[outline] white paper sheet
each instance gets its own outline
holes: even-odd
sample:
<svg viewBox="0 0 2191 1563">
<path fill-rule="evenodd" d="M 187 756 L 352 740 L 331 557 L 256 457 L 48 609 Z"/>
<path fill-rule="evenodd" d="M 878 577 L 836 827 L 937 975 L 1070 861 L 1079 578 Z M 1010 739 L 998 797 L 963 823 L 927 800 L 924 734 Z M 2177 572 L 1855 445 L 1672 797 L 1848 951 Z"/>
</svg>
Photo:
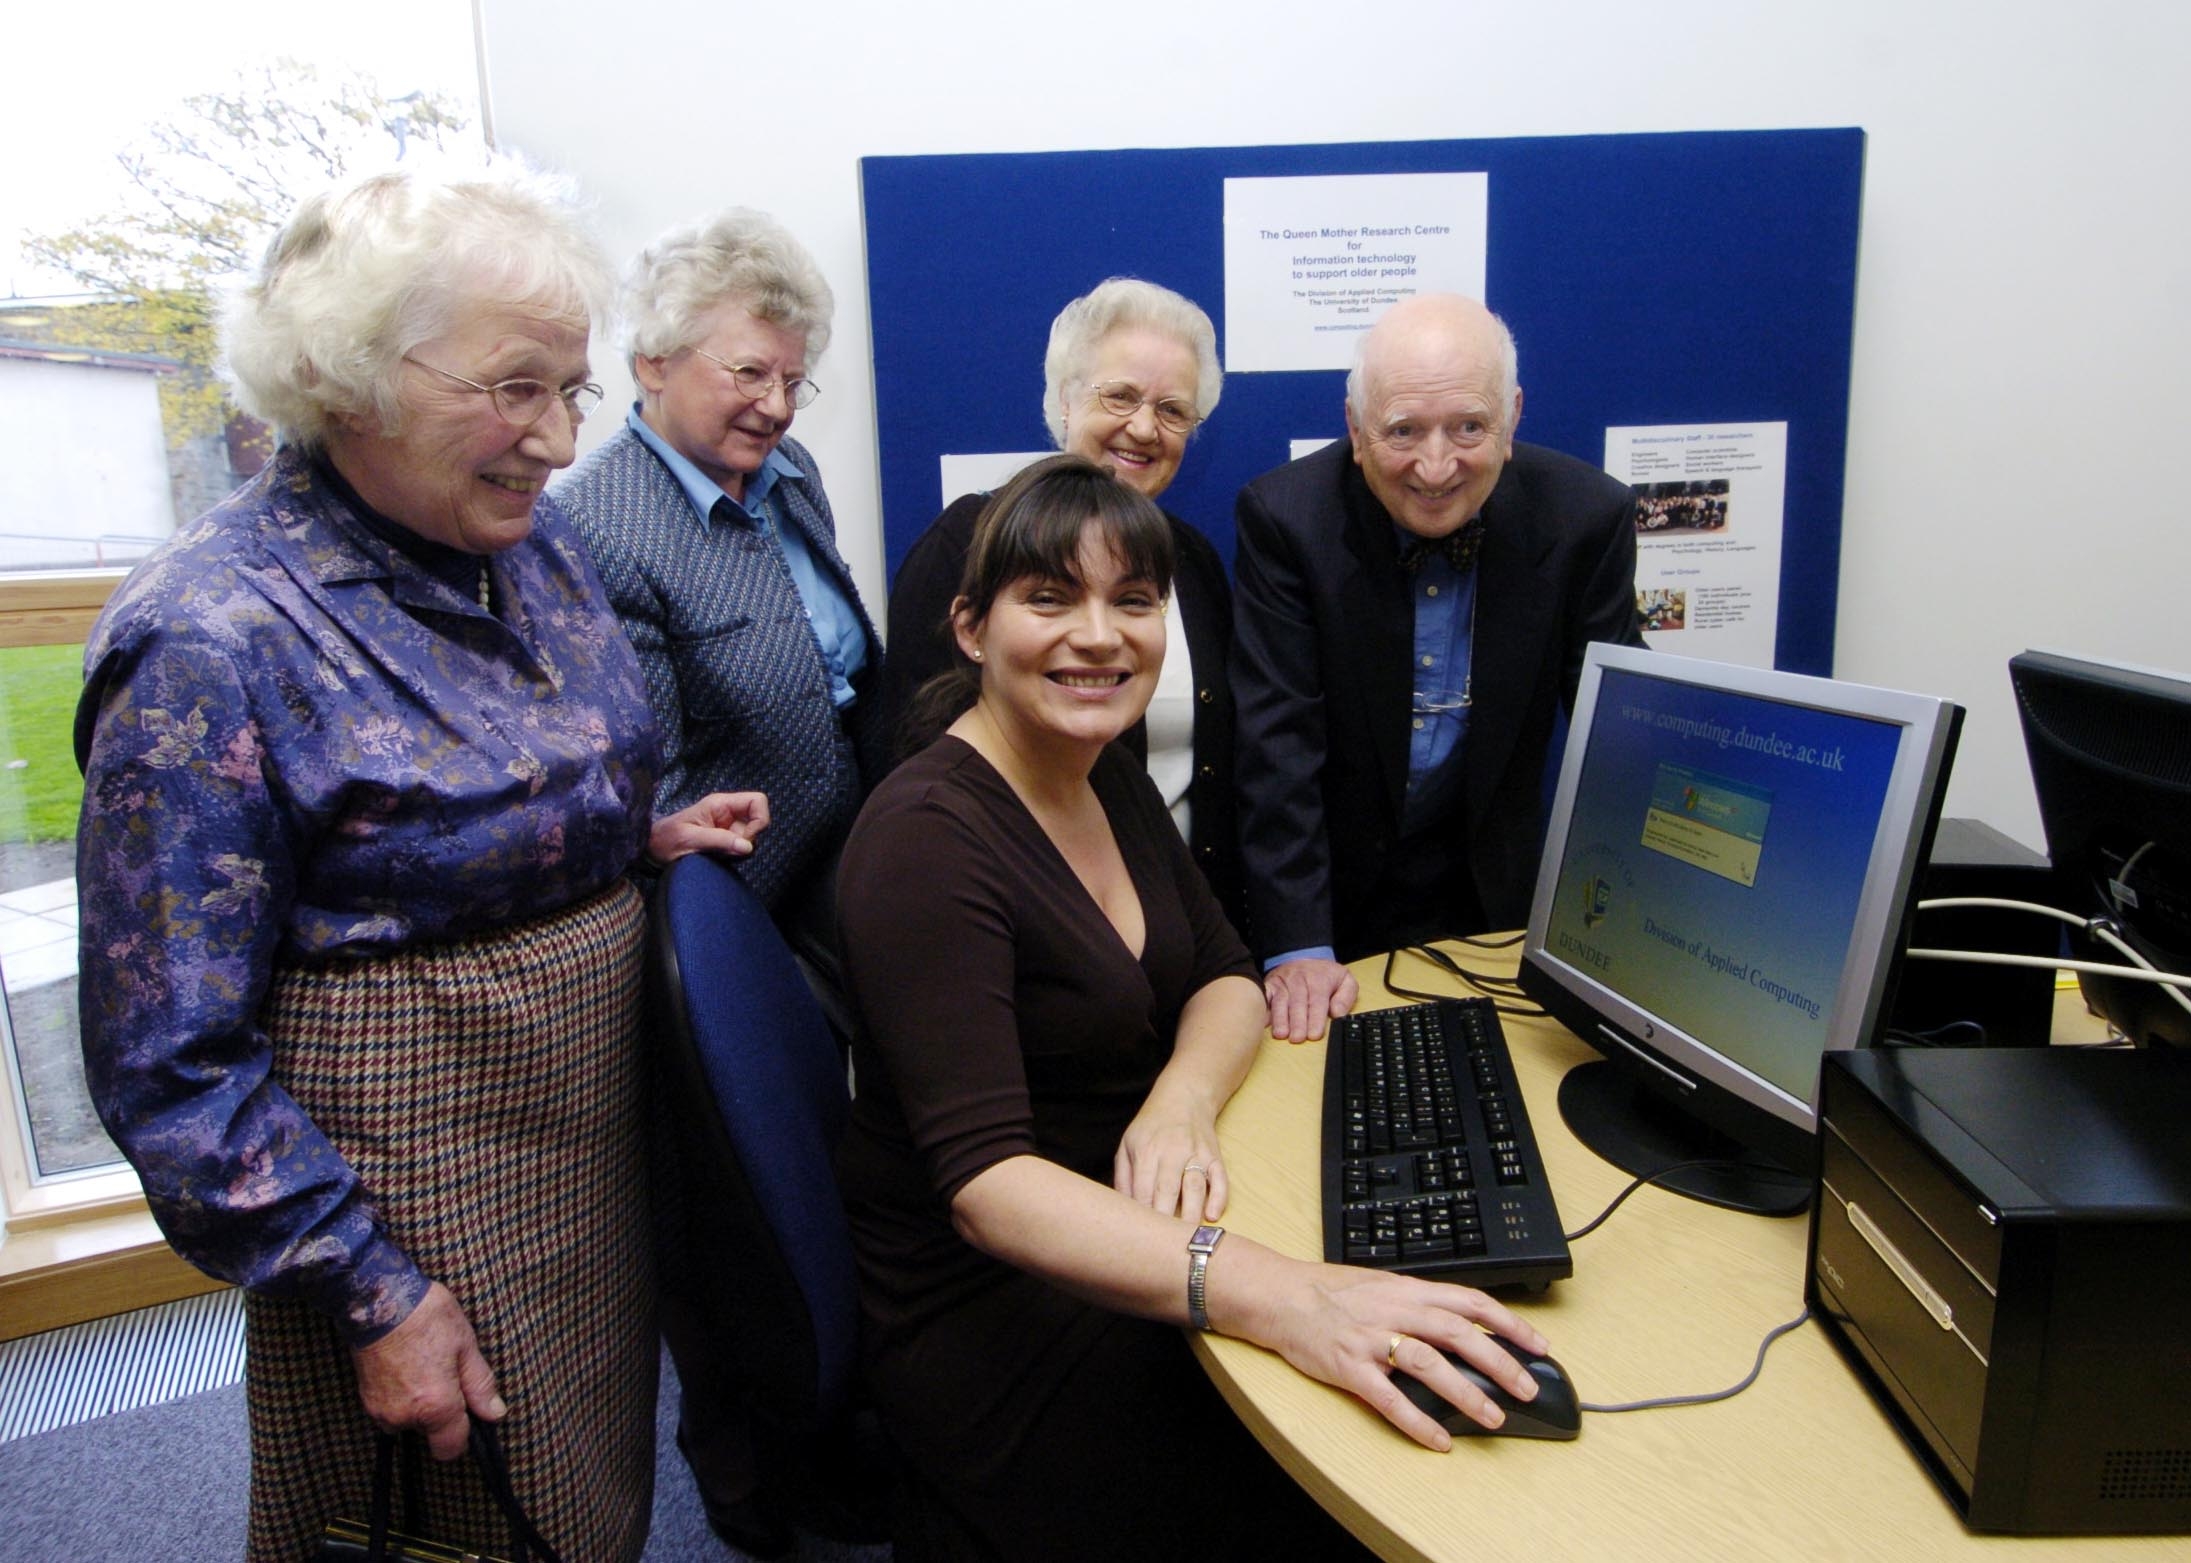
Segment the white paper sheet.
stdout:
<svg viewBox="0 0 2191 1563">
<path fill-rule="evenodd" d="M 1636 591 L 1647 643 L 1657 649 L 1764 668 L 1773 666 L 1785 503 L 1787 424 L 1773 423 L 1607 428 L 1604 469 L 1638 491 Z"/>
<path fill-rule="evenodd" d="M 1007 481 L 1022 468 L 1054 451 L 946 454 L 939 457 L 940 507 L 947 507 L 963 495 L 992 491 Z"/>
<path fill-rule="evenodd" d="M 1489 176 L 1480 172 L 1225 179 L 1225 367 L 1230 372 L 1350 369 L 1357 339 L 1392 303 L 1423 292 L 1457 292 L 1480 300 L 1484 295 Z"/>
</svg>

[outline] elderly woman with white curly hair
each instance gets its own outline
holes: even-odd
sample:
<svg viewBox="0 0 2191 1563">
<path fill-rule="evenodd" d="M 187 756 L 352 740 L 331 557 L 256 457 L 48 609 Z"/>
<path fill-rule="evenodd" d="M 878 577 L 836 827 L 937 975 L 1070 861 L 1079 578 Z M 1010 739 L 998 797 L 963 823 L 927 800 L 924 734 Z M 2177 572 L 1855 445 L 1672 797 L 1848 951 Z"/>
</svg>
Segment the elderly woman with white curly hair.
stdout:
<svg viewBox="0 0 2191 1563">
<path fill-rule="evenodd" d="M 1172 484 L 1192 436 L 1218 404 L 1223 381 L 1213 324 L 1200 306 L 1173 290 L 1138 278 L 1112 277 L 1066 305 L 1054 319 L 1043 363 L 1044 421 L 1056 448 L 1088 459 L 1140 494 L 1155 500 Z M 1173 654 L 1143 718 L 1122 740 L 1142 759 L 1205 877 L 1236 926 L 1243 912 L 1233 784 L 1234 701 L 1227 672 L 1232 600 L 1223 562 L 1213 544 L 1193 525 L 1167 512 L 1176 561 L 1173 593 L 1165 608 Z M 926 745 L 957 712 L 946 710 L 957 682 L 939 675 L 971 673 L 950 632 L 950 615 L 978 515 L 989 495 L 976 493 L 955 500 L 913 544 L 894 579 L 888 607 L 889 662 L 883 685 L 896 748 L 901 757 Z"/>
<path fill-rule="evenodd" d="M 808 376 L 829 342 L 834 295 L 804 246 L 767 214 L 735 207 L 703 223 L 667 232 L 635 259 L 621 302 L 638 399 L 619 428 L 556 488 L 586 540 L 641 664 L 664 737 L 664 798 L 673 805 L 728 786 L 766 794 L 773 824 L 739 874 L 770 908 L 800 956 L 832 970 L 834 861 L 883 753 L 869 693 L 882 663 L 881 646 L 836 541 L 834 520 L 813 455 L 787 432 L 820 390 Z"/>
<path fill-rule="evenodd" d="M 668 232 L 633 261 L 621 299 L 639 398 L 621 427 L 556 487 L 588 545 L 640 661 L 663 733 L 662 792 L 673 803 L 729 786 L 768 794 L 772 828 L 738 872 L 777 916 L 803 957 L 836 937 L 827 899 L 838 851 L 872 780 L 869 692 L 884 655 L 837 544 L 837 529 L 813 454 L 789 436 L 793 419 L 821 393 L 808 374 L 827 346 L 835 297 L 804 246 L 767 215 L 735 207 L 705 223 Z"/>
<path fill-rule="evenodd" d="M 738 873 L 772 913 L 840 1036 L 849 1037 L 836 947 L 835 872 L 838 853 L 887 752 L 874 694 L 882 648 L 836 541 L 834 520 L 815 459 L 787 430 L 820 391 L 809 375 L 829 342 L 834 295 L 808 251 L 771 216 L 739 207 L 662 235 L 633 261 L 621 297 L 637 400 L 619 428 L 556 488 L 586 541 L 644 673 L 648 696 L 664 735 L 664 797 L 672 804 L 727 787 L 766 795 L 771 826 Z M 664 1326 L 685 1391 L 679 1437 L 718 1533 L 752 1555 L 775 1556 L 794 1542 L 776 1499 L 799 1475 L 769 1470 L 772 1450 L 751 1448 L 741 1386 L 720 1356 L 720 1322 L 690 1316 L 677 1278 L 665 1271 Z M 677 1179 L 668 1180 L 663 1221 L 675 1231 Z M 667 1241 L 664 1263 L 680 1263 L 690 1244 Z"/>
<path fill-rule="evenodd" d="M 644 1200 L 637 862 L 703 848 L 743 856 L 767 815 L 757 795 L 708 797 L 665 819 L 654 814 L 660 751 L 637 666 L 582 548 L 544 489 L 592 402 L 587 338 L 609 284 L 596 248 L 558 189 L 500 166 L 449 175 L 382 173 L 307 199 L 280 233 L 225 327 L 238 398 L 280 431 L 276 458 L 246 486 L 166 542 L 116 593 L 91 636 L 75 737 L 86 780 L 79 844 L 82 1032 L 93 1097 L 176 1249 L 245 1290 L 252 1453 L 249 1558 L 295 1563 L 332 1517 L 366 1511 L 376 1432 L 418 1432 L 442 1462 L 464 1450 L 471 1419 L 499 1422 L 518 1497 L 565 1558 L 636 1559 L 647 1535 L 657 1366 Z M 437 1540 L 498 1554 L 510 1534 L 474 1472 L 442 1464 L 425 1472 L 426 1512 Z"/>
</svg>

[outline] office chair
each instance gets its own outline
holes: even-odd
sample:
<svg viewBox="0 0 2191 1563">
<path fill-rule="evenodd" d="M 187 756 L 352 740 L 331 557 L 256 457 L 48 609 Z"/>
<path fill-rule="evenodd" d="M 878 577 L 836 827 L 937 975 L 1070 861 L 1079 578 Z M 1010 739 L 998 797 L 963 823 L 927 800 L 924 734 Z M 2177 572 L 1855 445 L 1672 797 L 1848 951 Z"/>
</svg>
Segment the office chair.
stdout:
<svg viewBox="0 0 2191 1563">
<path fill-rule="evenodd" d="M 859 1305 L 850 1239 L 831 1158 L 850 1107 L 844 1062 L 790 951 L 758 898 L 722 863 L 697 853 L 678 860 L 661 877 L 650 898 L 647 980 L 666 1130 L 678 1150 L 677 1186 L 660 1199 L 674 1214 L 662 1275 L 666 1306 L 689 1305 L 717 1330 L 747 1390 L 756 1445 L 779 1456 L 779 1470 L 762 1469 L 789 1513 L 828 1533 L 875 1530 L 888 1494 L 872 1433 L 854 1419 Z"/>
</svg>

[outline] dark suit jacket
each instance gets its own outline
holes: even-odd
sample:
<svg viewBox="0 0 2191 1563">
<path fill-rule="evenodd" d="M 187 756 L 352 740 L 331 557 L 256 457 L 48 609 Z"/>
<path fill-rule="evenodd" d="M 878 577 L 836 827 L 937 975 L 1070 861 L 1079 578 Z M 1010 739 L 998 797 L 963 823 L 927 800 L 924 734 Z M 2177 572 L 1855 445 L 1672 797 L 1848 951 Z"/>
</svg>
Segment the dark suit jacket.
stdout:
<svg viewBox="0 0 2191 1563">
<path fill-rule="evenodd" d="M 1222 560 L 1204 534 L 1169 514 L 1175 551 L 1175 582 L 1196 696 L 1193 738 L 1194 775 L 1189 785 L 1190 845 L 1196 862 L 1235 925 L 1241 916 L 1241 884 L 1233 778 L 1234 706 L 1227 670 L 1232 613 L 1231 595 Z M 943 625 L 958 588 L 975 522 L 989 495 L 975 494 L 956 499 L 914 543 L 893 581 L 887 612 L 889 651 L 880 692 L 896 758 L 924 746 L 933 733 L 907 744 L 914 697 L 925 683 L 960 660 Z M 1123 740 L 1139 759 L 1146 759 L 1145 725 L 1140 724 Z"/>
<path fill-rule="evenodd" d="M 824 655 L 780 550 L 742 518 L 702 523 L 673 473 L 627 426 L 587 456 L 554 491 L 583 536 L 644 672 L 650 700 L 664 734 L 664 769 L 655 812 L 671 813 L 716 790 L 758 790 L 769 797 L 771 822 L 738 872 L 772 910 L 831 866 L 869 787 L 884 771 L 884 734 L 875 707 L 882 648 L 835 542 L 834 521 L 811 455 L 787 437 L 780 451 L 808 476 L 780 480 L 781 511 L 858 614 L 871 651 L 845 721 L 832 703 Z"/>
<path fill-rule="evenodd" d="M 1328 943 L 1346 960 L 1390 946 L 1393 932 L 1382 919 L 1382 890 L 1400 830 L 1409 754 L 1413 615 L 1392 521 L 1364 483 L 1345 439 L 1253 480 L 1237 498 L 1234 689 L 1238 706 L 1241 824 L 1251 937 L 1262 957 Z M 1545 757 L 1557 704 L 1572 706 L 1585 646 L 1594 639 L 1641 645 L 1634 598 L 1633 493 L 1586 462 L 1520 443 L 1484 509 L 1471 678 L 1473 704 L 1461 759 L 1467 869 L 1488 928 L 1520 927 L 1526 919 L 1538 861 Z"/>
</svg>

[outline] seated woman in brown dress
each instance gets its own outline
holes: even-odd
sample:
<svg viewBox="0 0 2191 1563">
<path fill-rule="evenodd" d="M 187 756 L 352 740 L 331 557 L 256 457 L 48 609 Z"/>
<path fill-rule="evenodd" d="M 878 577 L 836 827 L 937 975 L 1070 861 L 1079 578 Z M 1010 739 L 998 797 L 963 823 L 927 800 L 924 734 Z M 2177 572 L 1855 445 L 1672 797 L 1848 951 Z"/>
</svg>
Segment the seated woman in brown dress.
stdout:
<svg viewBox="0 0 2191 1563">
<path fill-rule="evenodd" d="M 1526 1399 L 1531 1383 L 1485 1328 L 1542 1352 L 1541 1335 L 1484 1294 L 1464 1288 L 1289 1259 L 1236 1235 L 1207 1258 L 1199 1317 L 1189 1300 L 1190 1238 L 1207 1247 L 1228 1193 L 1214 1122 L 1260 1046 L 1267 1017 L 1251 961 L 1198 872 L 1145 772 L 1111 742 L 1138 720 L 1162 665 L 1172 540 L 1156 506 L 1085 460 L 1061 455 L 1029 467 L 998 492 L 977 526 L 953 620 L 972 688 L 947 732 L 888 777 L 869 800 L 846 848 L 839 898 L 860 1091 L 839 1166 L 860 1259 L 870 1374 L 878 1409 L 912 1467 L 898 1538 L 901 1558 L 1330 1558 L 1352 1546 L 1256 1446 L 1193 1363 L 1178 1326 L 1191 1323 L 1262 1343 L 1317 1379 L 1352 1390 L 1419 1443 L 1444 1449 L 1449 1435 L 1408 1403 L 1386 1376 L 1392 1360 L 1488 1424 L 1499 1415 L 1432 1347 L 1456 1350 Z"/>
</svg>

